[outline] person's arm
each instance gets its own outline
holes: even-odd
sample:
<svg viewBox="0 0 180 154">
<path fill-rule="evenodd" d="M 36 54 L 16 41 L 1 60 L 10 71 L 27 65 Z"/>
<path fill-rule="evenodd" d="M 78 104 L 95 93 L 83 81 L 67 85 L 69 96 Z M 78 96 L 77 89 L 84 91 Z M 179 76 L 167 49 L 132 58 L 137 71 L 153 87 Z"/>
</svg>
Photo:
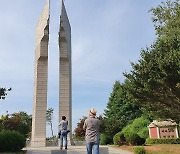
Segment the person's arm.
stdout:
<svg viewBox="0 0 180 154">
<path fill-rule="evenodd" d="M 59 133 L 58 134 L 60 139 L 61 129 L 61 122 L 59 122 L 58 127 L 59 125 L 58 129 Z"/>
<path fill-rule="evenodd" d="M 62 124 L 62 122 L 59 122 L 58 126 L 60 127 Z"/>
<path fill-rule="evenodd" d="M 83 126 L 84 131 L 85 130 L 86 130 L 87 125 L 86 124 L 86 119 Z"/>
</svg>

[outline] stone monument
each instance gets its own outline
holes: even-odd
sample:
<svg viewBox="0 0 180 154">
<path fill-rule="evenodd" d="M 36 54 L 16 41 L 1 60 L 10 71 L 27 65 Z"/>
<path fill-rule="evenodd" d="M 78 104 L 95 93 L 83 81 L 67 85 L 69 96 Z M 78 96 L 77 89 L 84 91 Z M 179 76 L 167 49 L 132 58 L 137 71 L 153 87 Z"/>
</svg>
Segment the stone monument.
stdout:
<svg viewBox="0 0 180 154">
<path fill-rule="evenodd" d="M 59 98 L 59 121 L 61 121 L 61 117 L 65 115 L 68 121 L 68 128 L 70 131 L 70 133 L 68 135 L 69 143 L 72 144 L 72 101 L 71 90 L 72 92 L 71 77 L 71 53 L 71 28 L 66 11 L 63 0 L 62 1 L 61 13 L 60 20 L 59 39 L 60 58 L 59 59 L 60 68 L 59 66 L 60 77 L 59 82 L 60 82 L 59 87 L 60 85 Z"/>
<path fill-rule="evenodd" d="M 32 126 L 31 147 L 42 147 L 46 146 L 46 120 L 47 100 L 47 96 L 48 62 L 48 53 L 49 31 L 50 7 L 50 0 L 47 0 L 46 4 L 41 15 L 36 28 L 36 37 L 35 50 L 34 85 L 34 98 L 32 120 Z M 59 63 L 59 115 L 59 122 L 62 116 L 66 116 L 68 121 L 68 129 L 71 132 L 68 134 L 69 144 L 73 144 L 72 137 L 72 99 L 71 72 L 71 29 L 70 25 L 64 4 L 63 0 L 62 1 L 61 14 L 60 18 L 59 41 L 59 48 L 60 52 Z"/>
<path fill-rule="evenodd" d="M 32 128 L 31 145 L 32 147 L 45 146 L 46 144 L 46 120 L 47 100 L 47 90 L 48 70 L 48 50 L 49 34 L 49 30 L 50 6 L 50 2 L 51 1 L 47 0 L 46 4 L 40 17 L 38 23 L 36 27 L 36 33 L 35 52 L 35 56 L 34 77 L 34 100 L 32 118 Z"/>
</svg>

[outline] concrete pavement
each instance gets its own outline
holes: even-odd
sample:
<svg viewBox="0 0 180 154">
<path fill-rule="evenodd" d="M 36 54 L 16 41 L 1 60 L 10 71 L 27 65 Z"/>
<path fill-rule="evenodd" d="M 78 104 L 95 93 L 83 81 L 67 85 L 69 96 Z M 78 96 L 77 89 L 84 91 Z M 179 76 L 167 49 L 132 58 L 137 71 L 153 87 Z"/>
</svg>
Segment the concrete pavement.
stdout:
<svg viewBox="0 0 180 154">
<path fill-rule="evenodd" d="M 60 148 L 58 147 L 48 147 L 34 148 L 28 147 L 23 150 L 27 150 L 27 154 L 86 154 L 86 150 L 85 146 L 68 146 L 68 150 L 60 150 Z M 100 146 L 100 154 L 133 154 L 133 153 L 119 149 L 111 147 L 105 146 Z"/>
</svg>

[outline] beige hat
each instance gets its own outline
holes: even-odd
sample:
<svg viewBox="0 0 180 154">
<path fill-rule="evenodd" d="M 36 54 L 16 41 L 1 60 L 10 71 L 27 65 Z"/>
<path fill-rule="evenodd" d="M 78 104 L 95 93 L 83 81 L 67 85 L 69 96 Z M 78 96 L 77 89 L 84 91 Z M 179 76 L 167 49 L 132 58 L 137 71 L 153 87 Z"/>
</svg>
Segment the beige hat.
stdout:
<svg viewBox="0 0 180 154">
<path fill-rule="evenodd" d="M 96 116 L 97 111 L 93 108 L 89 110 L 89 114 L 92 116 Z"/>
</svg>

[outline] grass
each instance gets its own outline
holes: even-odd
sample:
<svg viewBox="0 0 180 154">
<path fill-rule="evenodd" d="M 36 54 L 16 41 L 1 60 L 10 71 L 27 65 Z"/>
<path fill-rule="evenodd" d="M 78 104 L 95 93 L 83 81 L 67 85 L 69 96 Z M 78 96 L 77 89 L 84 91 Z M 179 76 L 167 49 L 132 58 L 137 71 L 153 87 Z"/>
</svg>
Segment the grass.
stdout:
<svg viewBox="0 0 180 154">
<path fill-rule="evenodd" d="M 180 144 L 161 144 L 157 145 L 150 145 L 144 146 L 145 150 L 146 150 L 147 154 L 180 154 Z M 121 146 L 117 147 L 119 146 L 116 147 L 118 148 L 129 151 L 133 152 L 133 148 L 137 146 L 126 146 L 125 145 Z"/>
<path fill-rule="evenodd" d="M 180 145 L 178 144 L 164 144 L 162 145 L 153 145 L 145 146 L 145 150 L 146 150 L 148 154 L 180 154 Z"/>
</svg>

